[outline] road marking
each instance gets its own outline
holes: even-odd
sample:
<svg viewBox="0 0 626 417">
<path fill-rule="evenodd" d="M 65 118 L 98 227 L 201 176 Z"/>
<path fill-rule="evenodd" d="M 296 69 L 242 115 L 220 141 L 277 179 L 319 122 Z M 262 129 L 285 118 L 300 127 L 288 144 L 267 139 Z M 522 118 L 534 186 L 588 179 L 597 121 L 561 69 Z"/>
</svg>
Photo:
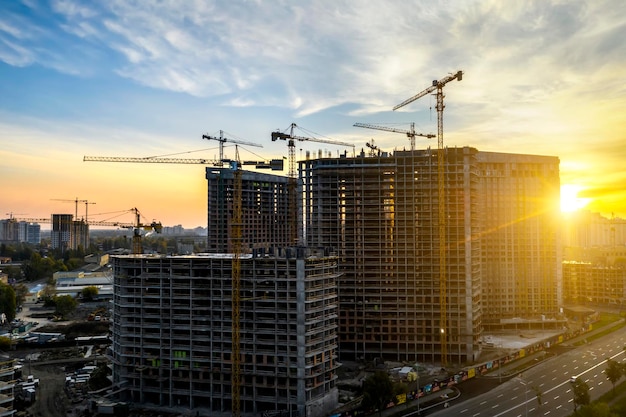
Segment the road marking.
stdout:
<svg viewBox="0 0 626 417">
<path fill-rule="evenodd" d="M 488 401 L 483 401 L 478 405 L 483 405 Z"/>
<path fill-rule="evenodd" d="M 499 398 L 503 396 L 505 394 L 501 394 L 496 397 Z"/>
<path fill-rule="evenodd" d="M 492 406 L 492 409 L 494 409 L 500 406 L 498 405 L 500 404 L 496 404 Z"/>
<path fill-rule="evenodd" d="M 548 411 L 543 414 L 546 415 L 550 414 L 550 411 Z"/>
<path fill-rule="evenodd" d="M 558 409 L 562 407 L 562 405 L 559 405 L 555 408 Z"/>
</svg>

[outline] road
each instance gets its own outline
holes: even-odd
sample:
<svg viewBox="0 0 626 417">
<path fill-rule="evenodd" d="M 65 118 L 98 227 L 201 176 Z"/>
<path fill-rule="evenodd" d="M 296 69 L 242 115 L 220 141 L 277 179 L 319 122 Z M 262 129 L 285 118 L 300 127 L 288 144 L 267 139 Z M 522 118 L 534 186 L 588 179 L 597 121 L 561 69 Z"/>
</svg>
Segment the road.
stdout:
<svg viewBox="0 0 626 417">
<path fill-rule="evenodd" d="M 579 377 L 588 384 L 590 397 L 592 401 L 612 389 L 612 385 L 604 373 L 607 358 L 620 362 L 626 362 L 626 355 L 623 350 L 626 345 L 626 328 L 622 328 L 604 337 L 584 346 L 576 348 L 547 360 L 540 365 L 530 369 L 488 392 L 474 397 L 451 403 L 448 409 L 433 413 L 431 416 L 494 417 L 522 417 L 527 416 L 568 417 L 574 412 L 573 395 L 570 377 Z"/>
</svg>

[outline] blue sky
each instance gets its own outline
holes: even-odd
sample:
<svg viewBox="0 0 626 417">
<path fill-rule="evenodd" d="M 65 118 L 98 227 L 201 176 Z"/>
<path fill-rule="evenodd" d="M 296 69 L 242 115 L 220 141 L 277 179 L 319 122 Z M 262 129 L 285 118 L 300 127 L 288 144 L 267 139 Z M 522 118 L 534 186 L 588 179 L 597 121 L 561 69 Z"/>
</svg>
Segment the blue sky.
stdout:
<svg viewBox="0 0 626 417">
<path fill-rule="evenodd" d="M 562 183 L 578 194 L 579 201 L 593 211 L 626 216 L 626 171 L 623 163 L 626 152 L 626 89 L 623 76 L 626 62 L 626 3 L 620 0 L 594 1 L 339 1 L 160 1 L 144 0 L 72 1 L 7 0 L 0 2 L 0 174 L 5 181 L 2 210 L 24 217 L 48 217 L 53 212 L 74 213 L 74 207 L 52 199 L 85 199 L 97 203 L 88 210 L 101 221 L 107 217 L 95 215 L 138 207 L 144 215 L 169 225 L 206 226 L 206 187 L 202 165 L 113 164 L 82 162 L 83 155 L 217 157 L 217 143 L 202 140 L 202 134 L 225 137 L 263 144 L 263 148 L 242 147 L 242 158 L 268 159 L 288 156 L 285 142 L 270 142 L 271 131 L 287 129 L 293 121 L 306 130 L 297 134 L 354 143 L 358 152 L 372 138 L 384 151 L 409 147 L 404 135 L 353 127 L 354 122 L 371 123 L 407 129 L 412 122 L 423 133 L 436 133 L 435 100 L 428 95 L 395 112 L 391 108 L 451 73 L 464 70 L 464 78 L 445 87 L 444 141 L 447 146 L 471 146 L 487 151 L 552 155 L 560 157 Z M 323 149 L 336 154 L 344 148 L 299 141 L 296 157 Z M 417 139 L 417 147 L 436 146 L 436 142 Z M 234 157 L 233 148 L 226 148 L 227 156 Z"/>
</svg>

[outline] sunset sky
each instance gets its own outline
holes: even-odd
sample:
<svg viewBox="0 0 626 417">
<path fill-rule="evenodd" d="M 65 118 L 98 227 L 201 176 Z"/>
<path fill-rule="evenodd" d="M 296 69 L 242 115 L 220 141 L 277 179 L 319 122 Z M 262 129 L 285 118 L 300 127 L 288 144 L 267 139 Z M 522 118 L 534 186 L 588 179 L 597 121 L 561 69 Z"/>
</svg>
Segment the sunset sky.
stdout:
<svg viewBox="0 0 626 417">
<path fill-rule="evenodd" d="M 266 159 L 287 157 L 286 141 L 271 142 L 271 131 L 285 131 L 293 121 L 304 129 L 296 134 L 354 143 L 358 153 L 371 138 L 384 151 L 410 147 L 405 135 L 352 127 L 355 121 L 405 129 L 414 121 L 417 132 L 437 133 L 435 99 L 428 95 L 395 112 L 392 107 L 430 86 L 433 81 L 462 69 L 464 80 L 445 86 L 444 139 L 446 146 L 473 146 L 480 150 L 558 156 L 561 161 L 561 181 L 568 198 L 565 209 L 580 208 L 626 218 L 626 2 L 622 0 L 520 1 L 390 1 L 341 0 L 299 1 L 167 1 L 141 0 L 73 1 L 5 0 L 0 2 L 0 170 L 3 185 L 0 218 L 49 217 L 51 213 L 75 213 L 75 204 L 56 200 L 89 200 L 89 216 L 95 220 L 134 220 L 128 209 L 137 207 L 147 220 L 158 220 L 167 226 L 206 227 L 206 183 L 203 165 L 83 162 L 83 156 L 167 156 L 183 158 L 218 158 L 218 142 L 201 139 L 204 134 L 257 143 L 264 147 L 240 147 L 241 159 Z M 297 159 L 309 151 L 343 152 L 346 148 L 310 142 L 297 142 Z M 418 137 L 416 148 L 437 147 L 436 141 Z M 234 147 L 225 147 L 226 157 L 234 157 Z M 85 206 L 80 204 L 79 217 L 84 216 Z"/>
</svg>

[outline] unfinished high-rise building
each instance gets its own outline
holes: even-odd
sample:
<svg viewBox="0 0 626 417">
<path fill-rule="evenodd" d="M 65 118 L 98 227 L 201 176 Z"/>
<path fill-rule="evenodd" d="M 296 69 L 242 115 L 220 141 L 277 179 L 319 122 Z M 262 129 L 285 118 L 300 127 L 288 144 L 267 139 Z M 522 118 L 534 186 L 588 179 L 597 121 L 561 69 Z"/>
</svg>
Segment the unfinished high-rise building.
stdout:
<svg viewBox="0 0 626 417">
<path fill-rule="evenodd" d="M 479 210 L 484 213 L 481 234 L 481 255 L 483 290 L 483 325 L 489 329 L 517 326 L 522 327 L 559 327 L 563 325 L 559 317 L 559 309 L 562 305 L 560 223 L 560 185 L 559 162 L 558 157 L 504 153 L 478 152 L 477 157 L 479 168 L 480 187 Z"/>
<path fill-rule="evenodd" d="M 119 399 L 147 408 L 185 412 L 195 416 L 230 416 L 232 408 L 233 336 L 232 274 L 233 256 L 229 254 L 203 254 L 184 256 L 162 256 L 132 255 L 113 257 L 114 279 L 113 319 L 111 355 L 114 383 L 121 387 Z M 324 416 L 337 406 L 338 394 L 336 386 L 338 364 L 337 313 L 337 293 L 338 265 L 336 257 L 309 256 L 301 250 L 277 251 L 273 254 L 243 255 L 240 259 L 240 410 L 242 416 L 277 415 Z"/>
<path fill-rule="evenodd" d="M 329 247 L 337 251 L 344 274 L 339 282 L 340 328 L 340 353 L 342 358 L 350 359 L 383 357 L 391 360 L 437 362 L 441 360 L 441 331 L 447 331 L 449 359 L 457 364 L 473 359 L 478 355 L 482 324 L 479 226 L 481 214 L 478 210 L 478 168 L 475 148 L 447 149 L 446 156 L 446 179 L 447 241 L 449 245 L 447 261 L 447 328 L 442 330 L 439 276 L 437 150 L 396 152 L 392 155 L 369 157 L 317 159 L 300 162 L 303 191 L 306 243 L 312 246 Z"/>
<path fill-rule="evenodd" d="M 242 240 L 246 251 L 253 249 L 268 250 L 272 248 L 285 248 L 295 243 L 290 240 L 291 228 L 296 226 L 297 222 L 289 222 L 288 181 L 287 177 L 248 171 L 242 171 Z M 208 242 L 207 251 L 213 253 L 233 252 L 230 246 L 232 231 L 233 197 L 234 187 L 234 170 L 226 168 L 206 168 L 206 178 L 208 182 Z"/>
<path fill-rule="evenodd" d="M 344 274 L 339 282 L 340 340 L 340 356 L 347 359 L 382 357 L 396 360 L 441 362 L 442 343 L 445 339 L 446 362 L 463 363 L 478 358 L 487 308 L 491 322 L 497 323 L 494 306 L 506 317 L 543 315 L 552 318 L 557 314 L 558 267 L 556 241 L 557 226 L 549 199 L 558 197 L 558 158 L 485 153 L 469 147 L 445 149 L 445 266 L 446 292 L 442 296 L 440 281 L 438 162 L 436 150 L 404 151 L 367 157 L 363 153 L 357 158 L 325 158 L 299 162 L 303 196 L 304 239 L 310 246 L 331 248 L 336 251 Z M 488 166 L 496 161 L 511 168 L 503 171 L 499 179 L 491 179 Z M 442 327 L 442 310 L 447 324 Z M 440 332 L 446 332 L 447 338 L 440 337 Z"/>
</svg>

